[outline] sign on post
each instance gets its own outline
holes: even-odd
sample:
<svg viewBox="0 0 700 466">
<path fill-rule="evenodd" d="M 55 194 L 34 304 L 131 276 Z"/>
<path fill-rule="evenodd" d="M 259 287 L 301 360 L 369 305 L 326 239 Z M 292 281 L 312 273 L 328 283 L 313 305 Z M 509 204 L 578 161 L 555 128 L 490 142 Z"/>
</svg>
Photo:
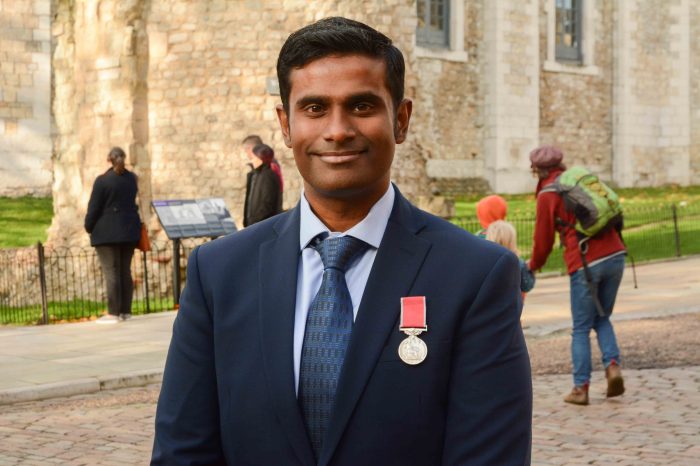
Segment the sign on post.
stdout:
<svg viewBox="0 0 700 466">
<path fill-rule="evenodd" d="M 208 198 L 193 200 L 154 200 L 152 204 L 163 227 L 169 239 L 199 237 L 217 237 L 238 231 L 222 198 Z"/>
<path fill-rule="evenodd" d="M 179 306 L 181 282 L 180 269 L 180 242 L 181 238 L 206 237 L 213 238 L 236 232 L 237 228 L 222 198 L 207 198 L 194 200 L 154 200 L 152 204 L 161 223 L 169 239 L 173 240 L 173 281 L 174 301 L 175 307 Z"/>
</svg>

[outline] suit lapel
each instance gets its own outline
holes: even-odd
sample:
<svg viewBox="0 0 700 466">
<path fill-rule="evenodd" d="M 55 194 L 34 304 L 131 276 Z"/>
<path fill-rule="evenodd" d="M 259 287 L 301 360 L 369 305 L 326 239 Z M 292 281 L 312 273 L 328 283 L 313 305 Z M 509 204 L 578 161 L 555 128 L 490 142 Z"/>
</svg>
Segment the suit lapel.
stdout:
<svg viewBox="0 0 700 466">
<path fill-rule="evenodd" d="M 357 315 L 336 395 L 336 403 L 327 434 L 320 457 L 319 465 L 325 465 L 329 462 L 371 374 L 388 337 L 392 331 L 398 331 L 396 324 L 400 308 L 400 298 L 408 295 L 417 274 L 431 245 L 428 241 L 418 238 L 415 233 L 423 226 L 414 220 L 414 208 L 400 194 L 397 189 L 394 207 L 384 235 L 373 264 Z"/>
<path fill-rule="evenodd" d="M 274 227 L 278 234 L 277 238 L 261 244 L 259 251 L 260 264 L 259 269 L 260 277 L 258 294 L 260 305 L 261 335 L 263 357 L 271 398 L 279 420 L 300 462 L 305 465 L 314 464 L 314 457 L 296 396 L 294 382 L 293 355 L 293 341 L 298 262 L 299 258 L 299 205 L 280 220 Z M 263 285 L 274 283 L 274 287 Z"/>
</svg>

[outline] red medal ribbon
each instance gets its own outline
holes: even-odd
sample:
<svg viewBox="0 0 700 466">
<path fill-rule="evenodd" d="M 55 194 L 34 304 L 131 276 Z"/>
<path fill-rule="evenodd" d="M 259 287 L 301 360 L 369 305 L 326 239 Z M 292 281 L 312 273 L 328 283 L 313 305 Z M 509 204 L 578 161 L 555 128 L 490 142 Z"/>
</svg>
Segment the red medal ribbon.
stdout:
<svg viewBox="0 0 700 466">
<path fill-rule="evenodd" d="M 420 329 L 424 331 L 427 330 L 426 319 L 426 311 L 425 296 L 414 296 L 410 297 L 401 297 L 401 314 L 400 329 Z"/>
</svg>

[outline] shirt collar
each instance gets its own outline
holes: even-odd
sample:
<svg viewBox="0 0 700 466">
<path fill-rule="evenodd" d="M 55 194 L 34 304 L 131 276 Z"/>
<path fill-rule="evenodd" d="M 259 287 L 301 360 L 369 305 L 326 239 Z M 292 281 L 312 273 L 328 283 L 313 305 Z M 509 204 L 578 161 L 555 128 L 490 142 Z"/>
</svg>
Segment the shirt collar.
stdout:
<svg viewBox="0 0 700 466">
<path fill-rule="evenodd" d="M 395 196 L 395 191 L 391 183 L 384 195 L 374 204 L 365 218 L 357 224 L 345 232 L 331 232 L 313 212 L 303 192 L 302 193 L 300 204 L 300 250 L 302 250 L 318 235 L 324 232 L 328 233 L 332 236 L 337 236 L 350 235 L 365 242 L 375 248 L 378 248 L 385 231 L 393 207 Z"/>
</svg>

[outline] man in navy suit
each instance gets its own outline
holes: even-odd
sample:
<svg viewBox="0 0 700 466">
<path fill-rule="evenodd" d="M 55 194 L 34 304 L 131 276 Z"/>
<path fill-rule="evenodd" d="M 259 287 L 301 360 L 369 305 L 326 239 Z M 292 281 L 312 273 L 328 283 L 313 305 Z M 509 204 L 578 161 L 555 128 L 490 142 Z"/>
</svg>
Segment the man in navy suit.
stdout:
<svg viewBox="0 0 700 466">
<path fill-rule="evenodd" d="M 482 240 L 411 205 L 389 181 L 395 146 L 406 139 L 413 103 L 403 97 L 404 61 L 400 51 L 382 34 L 364 24 L 342 18 L 327 18 L 294 32 L 282 47 L 277 66 L 282 104 L 277 111 L 285 143 L 291 148 L 305 187 L 297 208 L 195 249 L 188 262 L 187 283 L 174 326 L 157 413 L 152 464 L 305 465 L 363 466 L 368 465 L 521 465 L 530 463 L 532 399 L 529 359 L 519 321 L 521 308 L 517 257 L 499 246 Z M 329 242 L 360 245 L 347 267 L 328 266 Z M 407 339 L 400 326 L 424 330 L 416 337 L 424 343 L 399 354 L 399 346 Z M 412 318 L 403 316 L 402 297 L 424 305 Z M 335 308 L 340 314 L 316 321 L 314 316 Z M 337 281 L 329 289 L 326 273 Z M 326 295 L 331 307 L 318 306 Z"/>
</svg>

